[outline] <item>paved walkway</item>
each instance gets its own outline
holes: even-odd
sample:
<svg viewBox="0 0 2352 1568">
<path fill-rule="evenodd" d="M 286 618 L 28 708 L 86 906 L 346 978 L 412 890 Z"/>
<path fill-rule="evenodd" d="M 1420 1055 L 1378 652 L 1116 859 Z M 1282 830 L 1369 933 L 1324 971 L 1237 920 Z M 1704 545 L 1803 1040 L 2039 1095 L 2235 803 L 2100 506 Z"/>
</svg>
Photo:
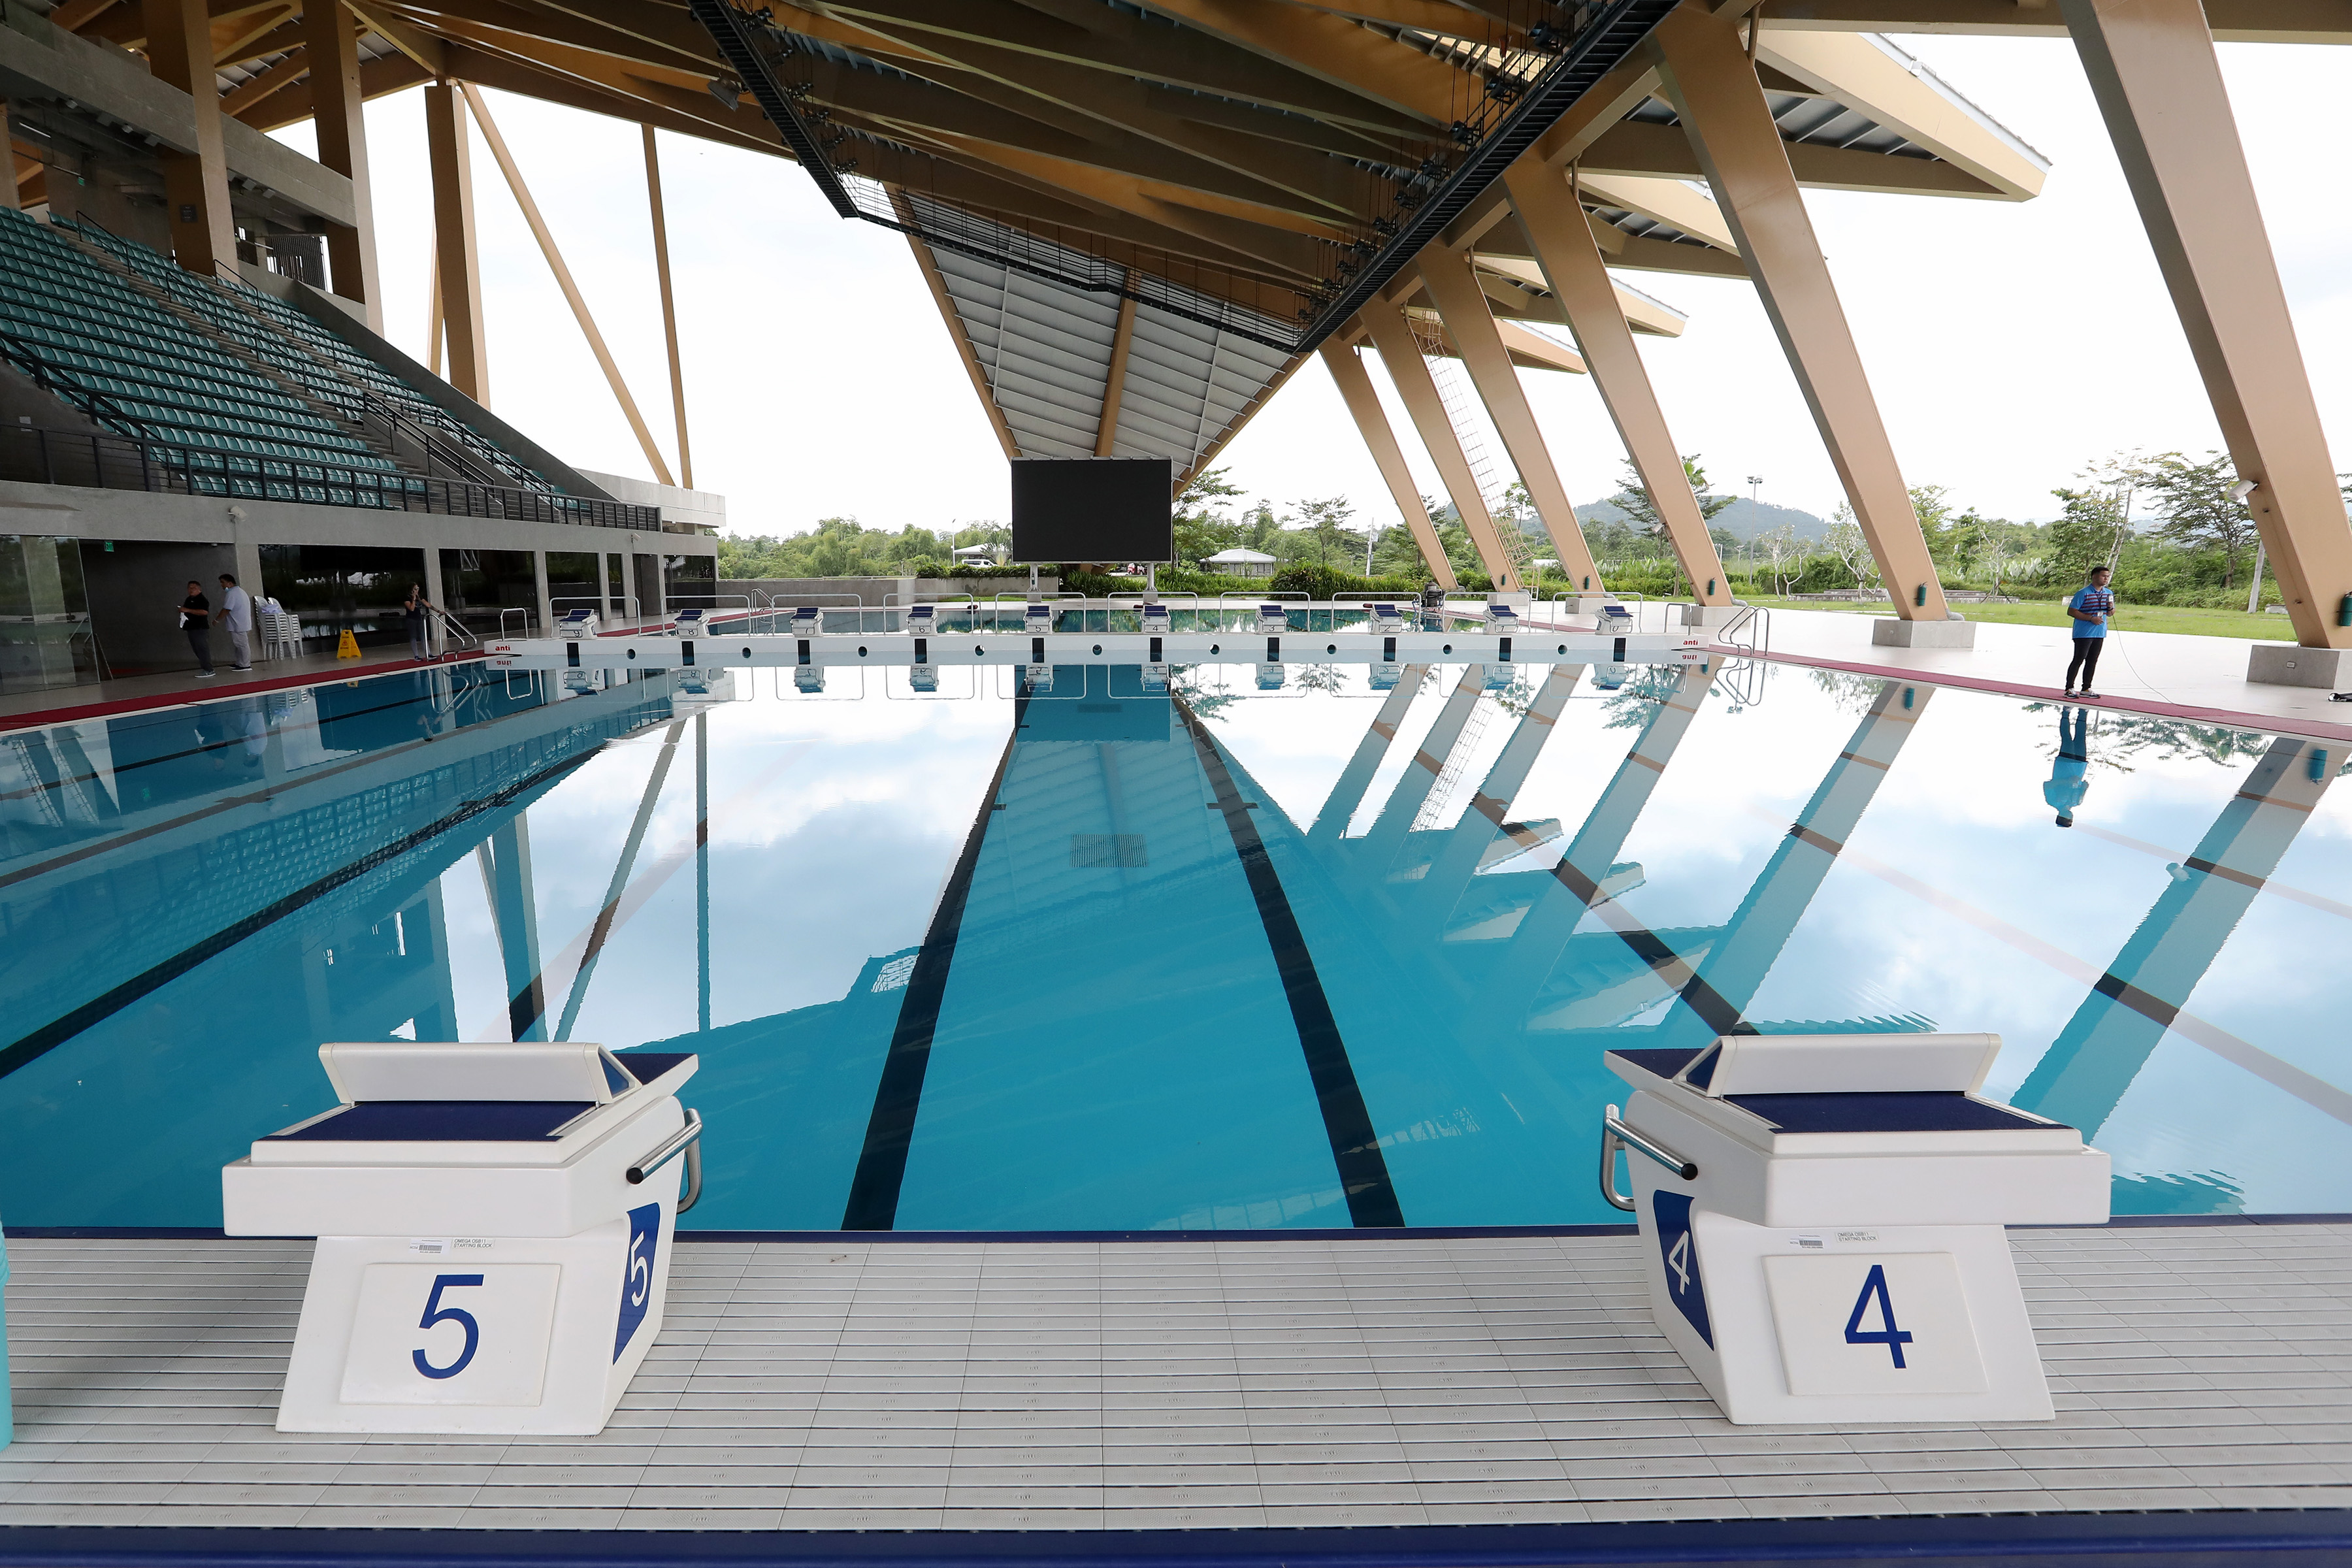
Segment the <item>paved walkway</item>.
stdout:
<svg viewBox="0 0 2352 1568">
<path fill-rule="evenodd" d="M 691 1241 L 679 1245 L 664 1331 L 606 1432 L 593 1439 L 300 1437 L 274 1430 L 276 1407 L 311 1247 L 306 1241 L 13 1238 L 7 1317 L 18 1441 L 0 1453 L 0 1524 L 682 1531 L 1219 1529 L 2341 1508 L 2352 1500 L 2352 1224 L 2228 1223 L 2013 1232 L 2013 1245 L 2061 1415 L 2043 1424 L 1731 1427 L 1652 1324 L 1634 1235 L 1024 1242 L 962 1240 Z"/>
<path fill-rule="evenodd" d="M 2334 703 L 2327 689 L 2252 684 L 2244 679 L 2253 643 L 2242 639 L 2113 630 L 2101 663 L 2098 686 L 2105 707 L 2201 721 L 2230 723 L 2352 741 L 2352 703 Z M 2072 639 L 2063 628 L 1979 622 L 1973 649 L 1918 649 L 1876 647 L 1871 642 L 1873 616 L 1864 614 L 1775 609 L 1769 612 L 1770 651 L 1775 658 L 2051 699 L 2061 697 Z"/>
</svg>

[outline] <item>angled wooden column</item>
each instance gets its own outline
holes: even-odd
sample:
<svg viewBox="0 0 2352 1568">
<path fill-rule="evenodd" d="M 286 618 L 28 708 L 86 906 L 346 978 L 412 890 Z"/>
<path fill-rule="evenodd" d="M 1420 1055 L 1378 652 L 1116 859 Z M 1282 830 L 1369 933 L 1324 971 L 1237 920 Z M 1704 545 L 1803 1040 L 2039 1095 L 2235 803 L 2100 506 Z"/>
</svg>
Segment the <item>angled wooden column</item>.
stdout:
<svg viewBox="0 0 2352 1568">
<path fill-rule="evenodd" d="M 655 129 L 650 123 L 642 128 L 659 295 L 662 308 L 679 459 L 680 481 L 685 489 L 694 489 L 688 420 L 664 203 Z"/>
<path fill-rule="evenodd" d="M 152 75 L 189 96 L 194 106 L 194 149 L 187 153 L 166 147 L 157 151 L 174 258 L 184 269 L 210 278 L 225 268 L 233 271 L 236 258 L 233 220 L 228 193 L 224 141 L 206 0 L 143 0 L 146 47 Z"/>
<path fill-rule="evenodd" d="M 1327 339 L 1319 352 L 1426 563 L 1440 586 L 1448 593 L 1458 591 L 1458 582 L 1368 374 L 1356 351 L 1333 338 Z"/>
<path fill-rule="evenodd" d="M 1466 253 L 1433 246 L 1419 256 L 1415 266 L 1543 522 L 1563 571 L 1574 580 L 1591 584 L 1600 575 L 1508 353 Z"/>
<path fill-rule="evenodd" d="M 1933 621 L 1948 619 L 1942 589 L 1850 329 L 1753 64 L 1744 50 L 1738 24 L 1685 4 L 1669 15 L 1653 36 L 1663 58 L 1664 87 L 1739 247 L 1901 618 Z"/>
<path fill-rule="evenodd" d="M 445 79 L 426 85 L 425 98 L 429 161 L 432 174 L 439 315 L 445 330 L 451 385 L 486 407 L 489 405 L 486 338 L 470 169 L 470 143 L 462 95 L 457 84 Z"/>
<path fill-rule="evenodd" d="M 1505 173 L 1507 191 L 1547 283 L 1567 316 L 1571 332 L 1699 602 L 1712 605 L 1731 602 L 1728 580 L 1577 194 L 1561 173 L 1533 157 L 1522 157 Z"/>
<path fill-rule="evenodd" d="M 1366 305 L 1360 314 L 1464 522 L 1496 591 L 1517 590 L 1523 585 L 1515 580 L 1495 524 L 1412 330 L 1400 306 L 1375 302 Z"/>
<path fill-rule="evenodd" d="M 350 178 L 354 200 L 354 226 L 327 225 L 326 238 L 333 292 L 362 304 L 369 327 L 381 334 L 383 325 L 358 54 L 359 21 L 340 0 L 307 0 L 302 18 L 319 163 Z"/>
<path fill-rule="evenodd" d="M 1136 303 L 1132 296 L 1121 296 L 1094 451 L 1097 457 L 1112 456 L 1124 387 L 1131 352 Z"/>
<path fill-rule="evenodd" d="M 2239 477 L 2258 484 L 2247 500 L 2277 576 L 2297 641 L 2306 647 L 2352 647 L 2352 628 L 2335 625 L 2338 602 L 2352 587 L 2352 533 L 2203 10 L 2197 0 L 2063 0 L 2063 11 L 2125 172 Z"/>
</svg>

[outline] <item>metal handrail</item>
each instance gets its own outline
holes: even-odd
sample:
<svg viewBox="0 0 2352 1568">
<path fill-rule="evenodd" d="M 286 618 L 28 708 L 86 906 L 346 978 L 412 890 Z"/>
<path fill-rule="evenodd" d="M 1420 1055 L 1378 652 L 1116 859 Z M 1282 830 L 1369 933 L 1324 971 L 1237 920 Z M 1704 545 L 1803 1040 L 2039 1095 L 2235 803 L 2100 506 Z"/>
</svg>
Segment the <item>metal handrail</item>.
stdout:
<svg viewBox="0 0 2352 1568">
<path fill-rule="evenodd" d="M 535 621 L 536 610 L 530 606 L 504 606 L 499 609 L 499 636 L 501 641 L 509 640 L 510 635 L 507 629 L 507 619 L 509 616 L 520 615 L 524 616 L 524 635 L 528 637 Z"/>
<path fill-rule="evenodd" d="M 687 1153 L 688 1188 L 675 1213 L 681 1215 L 692 1208 L 699 1197 L 702 1184 L 699 1141 L 704 1126 L 698 1112 L 690 1108 L 684 1108 L 685 1124 L 625 1170 L 625 1180 L 631 1184 L 642 1184 L 656 1169 L 682 1150 Z"/>
<path fill-rule="evenodd" d="M 387 468 L 359 468 L 327 458 L 249 455 L 147 437 L 0 425 L 0 477 L 49 484 L 491 518 L 663 531 L 658 508 L 507 487 L 483 486 Z"/>
<path fill-rule="evenodd" d="M 453 632 L 466 642 L 478 648 L 482 645 L 478 636 L 445 610 L 436 605 L 430 606 L 435 621 L 443 627 L 446 633 Z M 447 640 L 445 635 L 445 647 Z"/>
<path fill-rule="evenodd" d="M 1637 1207 L 1633 1198 L 1618 1193 L 1614 1185 L 1614 1161 L 1620 1148 L 1637 1151 L 1674 1173 L 1681 1181 L 1694 1181 L 1699 1173 L 1699 1166 L 1633 1130 L 1620 1119 L 1620 1107 L 1609 1104 L 1602 1121 L 1603 1131 L 1599 1172 L 1600 1186 L 1604 1199 L 1620 1211 L 1632 1212 Z"/>
</svg>

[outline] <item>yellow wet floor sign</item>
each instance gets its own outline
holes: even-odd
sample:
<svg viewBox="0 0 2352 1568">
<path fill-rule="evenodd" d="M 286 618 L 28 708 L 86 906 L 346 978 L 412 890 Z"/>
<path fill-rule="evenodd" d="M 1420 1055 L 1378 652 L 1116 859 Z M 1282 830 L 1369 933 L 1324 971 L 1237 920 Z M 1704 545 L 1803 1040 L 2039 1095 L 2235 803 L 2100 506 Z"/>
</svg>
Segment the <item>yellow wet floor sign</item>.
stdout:
<svg viewBox="0 0 2352 1568">
<path fill-rule="evenodd" d="M 358 658 L 362 657 L 353 633 L 348 628 L 341 632 L 336 656 L 337 659 Z"/>
</svg>

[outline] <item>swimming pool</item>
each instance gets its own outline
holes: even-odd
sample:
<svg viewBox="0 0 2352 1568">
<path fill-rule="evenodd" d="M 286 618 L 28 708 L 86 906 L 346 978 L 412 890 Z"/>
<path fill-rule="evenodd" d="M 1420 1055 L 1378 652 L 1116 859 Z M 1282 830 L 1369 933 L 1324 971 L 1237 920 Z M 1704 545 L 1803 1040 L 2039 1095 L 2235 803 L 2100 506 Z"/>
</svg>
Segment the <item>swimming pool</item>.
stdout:
<svg viewBox="0 0 2352 1568">
<path fill-rule="evenodd" d="M 0 1215 L 12 1227 L 217 1226 L 219 1166 L 262 1135 L 331 1103 L 315 1053 L 321 1039 L 563 1037 L 700 1053 L 708 1190 L 688 1225 L 717 1229 L 1086 1230 L 1567 1225 L 1612 1221 L 1592 1178 L 1607 1047 L 1696 1042 L 1723 1030 L 1994 1030 L 2007 1042 L 1989 1089 L 2086 1131 L 2115 1156 L 2119 1214 L 2352 1210 L 2352 1094 L 2339 1087 L 2352 902 L 2352 801 L 2337 746 L 1785 667 L 1507 672 L 1438 665 L 1381 692 L 1363 669 L 1289 669 L 1272 690 L 1248 665 L 1181 669 L 1162 696 L 1133 667 L 1067 666 L 1024 696 L 1013 672 L 837 670 L 814 692 L 783 670 L 499 676 L 475 667 L 406 673 L 0 735 Z"/>
</svg>

